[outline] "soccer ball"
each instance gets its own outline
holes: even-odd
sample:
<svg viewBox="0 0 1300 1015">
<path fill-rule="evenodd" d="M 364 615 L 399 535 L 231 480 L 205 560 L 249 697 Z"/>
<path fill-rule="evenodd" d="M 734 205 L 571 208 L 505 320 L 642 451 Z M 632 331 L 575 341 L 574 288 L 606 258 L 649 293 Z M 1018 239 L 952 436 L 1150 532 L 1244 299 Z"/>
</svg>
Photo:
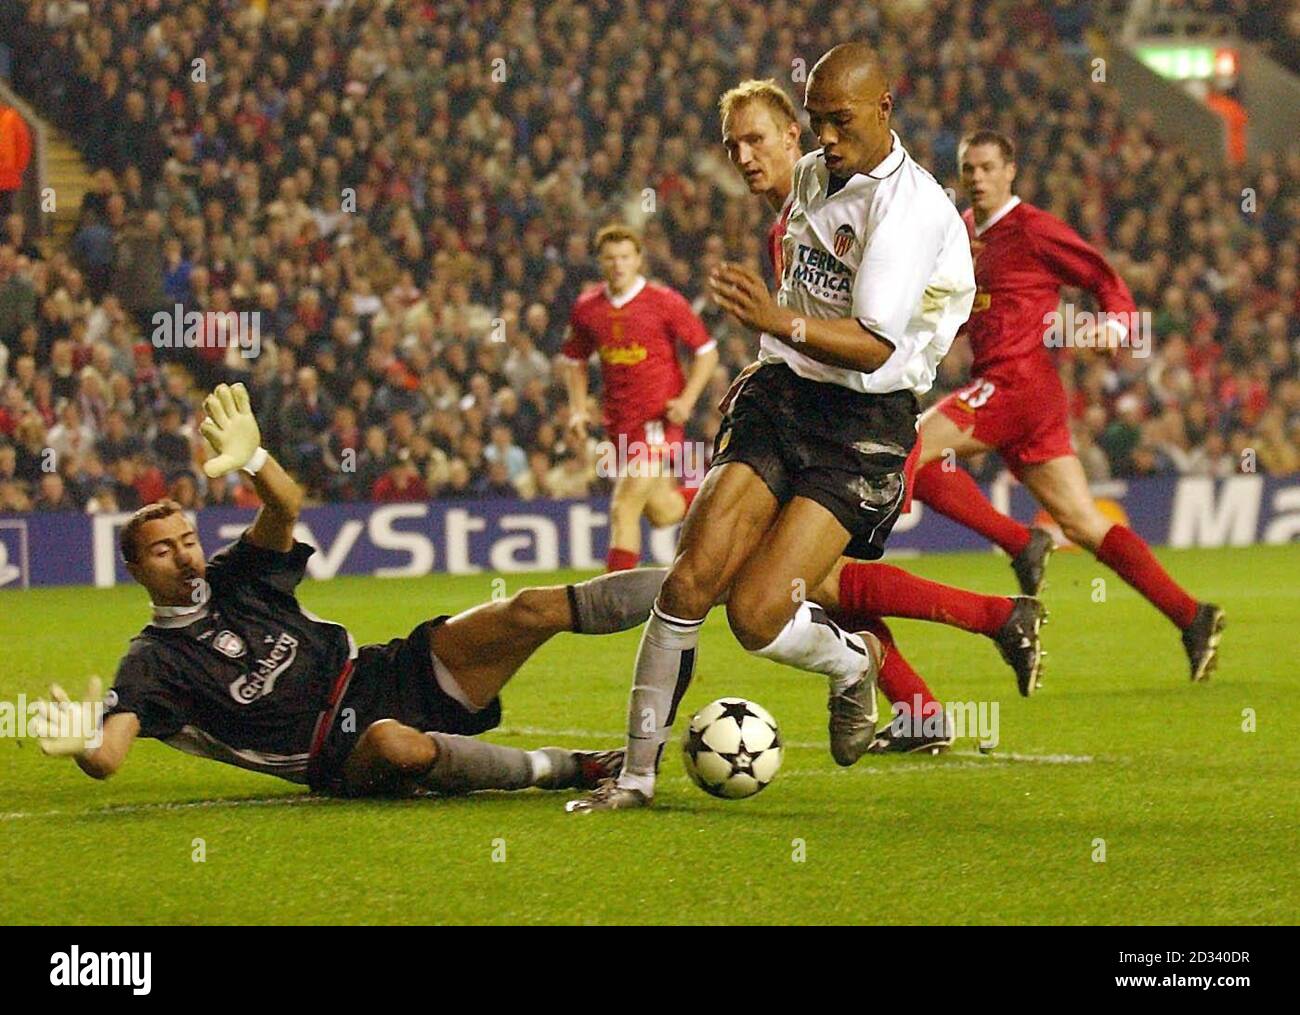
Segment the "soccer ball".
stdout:
<svg viewBox="0 0 1300 1015">
<path fill-rule="evenodd" d="M 782 750 L 777 723 L 767 711 L 751 701 L 739 698 L 722 698 L 706 706 L 693 716 L 683 743 L 684 765 L 691 779 L 707 793 L 725 799 L 739 799 L 755 795 L 772 781 L 781 766 Z"/>
</svg>

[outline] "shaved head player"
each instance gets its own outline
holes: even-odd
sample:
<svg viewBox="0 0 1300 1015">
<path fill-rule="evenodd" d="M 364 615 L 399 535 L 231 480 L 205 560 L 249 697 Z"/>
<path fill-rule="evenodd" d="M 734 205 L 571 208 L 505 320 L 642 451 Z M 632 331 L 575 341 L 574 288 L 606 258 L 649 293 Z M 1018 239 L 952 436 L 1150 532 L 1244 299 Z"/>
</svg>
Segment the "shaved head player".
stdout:
<svg viewBox="0 0 1300 1015">
<path fill-rule="evenodd" d="M 1036 685 L 1042 654 L 1038 633 L 1044 616 L 1041 604 L 1030 597 L 992 598 L 917 577 L 899 568 L 879 563 L 858 562 L 841 557 L 826 580 L 836 591 L 832 620 L 853 630 L 866 629 L 880 641 L 883 651 L 878 684 L 895 711 L 895 722 L 878 731 L 872 752 L 931 751 L 951 745 L 952 739 L 947 723 L 930 723 L 928 732 L 917 732 L 916 724 L 902 721 L 908 713 L 918 717 L 940 711 L 943 707 L 903 655 L 882 617 L 903 617 L 955 625 L 990 637 L 1016 672 L 1020 693 L 1028 695 Z M 776 216 L 768 233 L 768 253 L 777 278 L 782 274 L 781 246 L 791 201 L 794 166 L 802 156 L 801 129 L 793 101 L 774 80 L 747 80 L 728 90 L 719 100 L 723 147 L 750 191 L 767 203 Z M 819 604 L 830 599 L 820 590 Z"/>
<path fill-rule="evenodd" d="M 715 301 L 742 324 L 760 332 L 760 363 L 730 400 L 717 440 L 711 469 L 685 520 L 677 554 L 642 636 L 628 712 L 628 752 L 621 774 L 567 807 L 576 813 L 633 808 L 651 803 L 661 751 L 693 673 L 701 624 L 711 605 L 726 593 L 728 624 L 747 651 L 828 677 L 831 754 L 842 766 L 854 763 L 875 740 L 878 642 L 844 631 L 791 590 L 820 587 L 841 555 L 877 559 L 905 498 L 904 463 L 916 439 L 917 396 L 930 388 L 938 362 L 969 313 L 975 289 L 969 245 L 959 215 L 935 180 L 911 159 L 890 127 L 892 96 L 879 58 L 867 45 L 854 43 L 835 47 L 820 59 L 809 76 L 804 103 L 821 147 L 795 164 L 778 299 L 774 300 L 757 272 L 737 264 L 722 264 L 709 279 Z"/>
</svg>

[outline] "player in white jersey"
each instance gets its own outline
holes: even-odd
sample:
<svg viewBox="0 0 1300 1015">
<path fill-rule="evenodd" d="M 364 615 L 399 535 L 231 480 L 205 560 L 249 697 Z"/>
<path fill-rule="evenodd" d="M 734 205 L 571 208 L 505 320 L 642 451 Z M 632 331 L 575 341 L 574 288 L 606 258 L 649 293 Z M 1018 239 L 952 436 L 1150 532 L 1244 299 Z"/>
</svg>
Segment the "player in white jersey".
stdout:
<svg viewBox="0 0 1300 1015">
<path fill-rule="evenodd" d="M 821 147 L 797 163 L 777 299 L 753 268 L 724 263 L 709 279 L 714 298 L 732 317 L 762 334 L 760 363 L 733 389 L 715 447 L 712 467 L 684 523 L 677 555 L 643 633 L 629 708 L 627 757 L 621 774 L 567 807 L 578 812 L 641 807 L 652 801 L 660 754 L 693 671 L 700 627 L 710 607 L 725 597 L 729 625 L 747 651 L 829 677 L 831 751 L 838 764 L 852 765 L 875 737 L 878 645 L 873 637 L 844 632 L 805 600 L 804 590 L 817 588 L 841 554 L 877 559 L 905 497 L 904 462 L 916 439 L 917 396 L 931 387 L 937 365 L 974 303 L 975 282 L 965 229 L 952 203 L 931 176 L 912 161 L 891 129 L 892 96 L 878 58 L 864 43 L 838 45 L 817 61 L 806 86 L 805 107 Z"/>
</svg>

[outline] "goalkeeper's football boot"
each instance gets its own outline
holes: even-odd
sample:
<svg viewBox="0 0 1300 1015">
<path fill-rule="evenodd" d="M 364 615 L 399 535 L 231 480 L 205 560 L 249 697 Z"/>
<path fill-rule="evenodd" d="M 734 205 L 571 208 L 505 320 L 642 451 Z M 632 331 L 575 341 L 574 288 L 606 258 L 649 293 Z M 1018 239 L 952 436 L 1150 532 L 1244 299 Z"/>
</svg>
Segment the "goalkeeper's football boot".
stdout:
<svg viewBox="0 0 1300 1015">
<path fill-rule="evenodd" d="M 1011 565 L 1024 596 L 1036 596 L 1043 586 L 1047 559 L 1055 548 L 1055 543 L 1051 534 L 1041 528 L 1031 528 L 1029 542 L 1021 551 L 1012 558 Z"/>
<path fill-rule="evenodd" d="M 878 710 L 876 695 L 878 664 L 870 645 L 875 639 L 864 631 L 858 634 L 868 643 L 868 664 L 859 680 L 840 691 L 832 690 L 828 699 L 830 750 L 835 762 L 843 767 L 851 766 L 867 752 L 875 739 Z"/>
<path fill-rule="evenodd" d="M 1028 596 L 1014 597 L 1014 606 L 1005 624 L 992 636 L 1003 658 L 1015 673 L 1020 694 L 1025 697 L 1032 695 L 1040 684 L 1042 661 L 1045 654 L 1041 648 L 1040 631 L 1047 613 L 1039 600 Z"/>
<path fill-rule="evenodd" d="M 887 726 L 878 731 L 868 751 L 873 754 L 894 753 L 927 753 L 933 755 L 944 753 L 951 747 L 955 739 L 951 722 L 945 713 L 942 718 L 942 730 L 934 730 L 936 723 L 934 717 L 928 717 L 920 723 L 913 723 L 909 716 L 900 714 Z"/>
<path fill-rule="evenodd" d="M 625 753 L 623 749 L 600 751 L 582 751 L 553 747 L 547 747 L 540 750 L 551 759 L 550 772 L 534 784 L 539 788 L 549 790 L 588 790 L 596 788 L 603 780 L 617 776 L 621 770 Z"/>
<path fill-rule="evenodd" d="M 1207 681 L 1217 664 L 1218 649 L 1225 623 L 1224 611 L 1216 604 L 1200 603 L 1193 621 L 1182 633 L 1182 641 L 1190 662 L 1190 677 L 1193 682 Z"/>
<path fill-rule="evenodd" d="M 625 751 L 621 749 L 601 751 L 573 751 L 572 755 L 578 766 L 578 773 L 573 782 L 557 788 L 572 789 L 593 790 L 604 780 L 616 777 L 623 767 Z"/>
<path fill-rule="evenodd" d="M 641 808 L 647 807 L 653 800 L 639 789 L 618 786 L 616 778 L 606 778 L 584 797 L 566 802 L 565 809 L 567 813 L 582 813 Z"/>
</svg>

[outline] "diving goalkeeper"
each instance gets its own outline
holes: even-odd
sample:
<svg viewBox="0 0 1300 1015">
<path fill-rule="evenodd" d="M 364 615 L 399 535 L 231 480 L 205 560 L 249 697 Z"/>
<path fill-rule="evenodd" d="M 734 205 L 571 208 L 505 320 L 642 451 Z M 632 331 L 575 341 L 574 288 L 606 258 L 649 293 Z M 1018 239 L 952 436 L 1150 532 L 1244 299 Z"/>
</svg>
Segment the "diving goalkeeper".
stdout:
<svg viewBox="0 0 1300 1015">
<path fill-rule="evenodd" d="M 620 770 L 623 751 L 585 752 L 550 747 L 527 751 L 473 739 L 501 722 L 500 690 L 534 651 L 558 632 L 611 633 L 644 623 L 664 575 L 661 569 L 626 571 L 567 586 L 526 589 L 507 599 L 424 621 L 405 638 L 359 647 L 344 626 L 316 617 L 301 606 L 294 595 L 314 548 L 292 537 L 303 493 L 265 448 L 244 387 L 220 385 L 205 401 L 204 436 L 213 453 L 203 467 L 213 479 L 240 468 L 250 475 L 263 506 L 243 536 L 206 560 L 197 534 L 177 503 L 163 500 L 138 510 L 120 532 L 120 549 L 130 573 L 150 594 L 153 618 L 131 642 L 99 713 L 99 682 L 93 679 L 83 702 L 73 702 L 56 684 L 29 726 L 46 754 L 71 756 L 87 775 L 104 779 L 119 770 L 138 736 L 155 738 L 183 751 L 304 784 L 320 792 L 352 796 L 432 791 L 451 794 L 490 789 L 588 789 Z"/>
</svg>

